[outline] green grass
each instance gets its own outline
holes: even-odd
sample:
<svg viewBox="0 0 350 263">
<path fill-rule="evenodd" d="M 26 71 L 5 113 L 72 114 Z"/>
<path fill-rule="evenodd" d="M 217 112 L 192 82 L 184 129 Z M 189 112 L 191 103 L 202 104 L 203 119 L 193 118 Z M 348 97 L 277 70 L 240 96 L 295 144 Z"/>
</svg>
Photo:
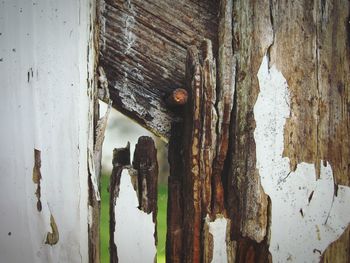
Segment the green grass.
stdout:
<svg viewBox="0 0 350 263">
<path fill-rule="evenodd" d="M 157 225 L 158 242 L 157 251 L 157 259 L 158 263 L 162 263 L 165 262 L 165 247 L 167 223 L 166 221 L 167 213 L 167 200 L 168 192 L 167 185 L 159 185 L 158 188 L 158 204 Z"/>
<path fill-rule="evenodd" d="M 109 192 L 108 194 L 107 189 L 109 182 L 109 176 L 103 175 L 101 178 L 101 214 L 100 231 L 101 253 L 101 263 L 109 263 L 109 249 L 108 251 L 109 243 Z M 157 255 L 157 259 L 158 263 L 165 263 L 165 251 L 166 229 L 167 200 L 167 185 L 159 185 L 158 190 L 158 201 L 157 228 L 158 238 Z"/>
</svg>

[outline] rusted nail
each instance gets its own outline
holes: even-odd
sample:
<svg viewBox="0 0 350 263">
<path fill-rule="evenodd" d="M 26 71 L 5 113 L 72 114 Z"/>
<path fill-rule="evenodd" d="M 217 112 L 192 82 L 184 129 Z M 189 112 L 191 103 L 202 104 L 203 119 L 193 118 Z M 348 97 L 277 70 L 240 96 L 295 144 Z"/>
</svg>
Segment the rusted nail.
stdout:
<svg viewBox="0 0 350 263">
<path fill-rule="evenodd" d="M 169 106 L 180 106 L 186 104 L 186 103 L 188 99 L 188 94 L 186 90 L 182 88 L 178 88 L 171 92 L 171 94 L 167 97 L 166 102 Z"/>
</svg>

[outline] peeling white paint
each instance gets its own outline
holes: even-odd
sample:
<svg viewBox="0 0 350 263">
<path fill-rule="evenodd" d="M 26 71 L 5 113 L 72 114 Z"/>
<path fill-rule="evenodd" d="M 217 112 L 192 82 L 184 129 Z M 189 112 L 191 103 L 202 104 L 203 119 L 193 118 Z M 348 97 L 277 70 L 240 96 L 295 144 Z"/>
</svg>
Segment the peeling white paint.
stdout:
<svg viewBox="0 0 350 263">
<path fill-rule="evenodd" d="M 117 198 L 115 210 L 116 223 L 114 239 L 117 249 L 119 262 L 128 263 L 128 262 L 132 263 L 137 262 L 153 263 L 156 256 L 156 249 L 154 237 L 155 227 L 152 218 L 152 213 L 148 214 L 142 211 L 138 207 L 138 201 L 137 196 L 132 184 L 130 175 L 128 170 L 124 169 L 122 173 L 120 187 L 119 197 Z"/>
<path fill-rule="evenodd" d="M 89 139 L 90 143 L 88 149 L 88 162 L 91 179 L 92 184 L 96 200 L 100 202 L 100 198 L 99 185 L 98 183 L 100 178 L 101 168 L 102 148 L 105 136 L 105 132 L 107 127 L 108 120 L 112 106 L 112 102 L 110 98 L 108 87 L 108 82 L 102 67 L 99 68 L 100 74 L 99 80 L 100 82 L 99 94 L 103 97 L 98 97 L 101 99 L 103 98 L 108 104 L 105 112 L 102 116 L 97 122 L 95 132 L 93 128 L 93 123 L 90 124 L 91 127 L 89 135 Z"/>
<path fill-rule="evenodd" d="M 337 197 L 334 194 L 334 183 L 332 167 L 327 161 L 326 165 L 321 164 L 320 180 L 316 180 L 315 164 L 303 163 L 298 164 L 297 168 L 294 172 L 290 171 L 289 158 L 282 156 L 284 145 L 283 137 L 285 123 L 290 114 L 288 85 L 283 75 L 273 65 L 269 70 L 267 56 L 265 56 L 258 73 L 260 92 L 254 108 L 254 114 L 256 122 L 256 128 L 254 134 L 256 144 L 257 166 L 259 170 L 262 185 L 266 193 L 270 196 L 272 204 L 272 220 L 270 244 L 270 250 L 274 262 L 318 262 L 321 255 L 331 242 L 336 241 L 350 223 L 350 187 L 339 185 Z M 308 201 L 312 193 L 312 199 Z"/>
<path fill-rule="evenodd" d="M 89 28 L 93 18 L 94 3 L 89 0 L 34 1 L 20 0 L 5 0 L 0 2 L 0 73 L 1 85 L 0 108 L 0 143 L 1 147 L 0 158 L 0 262 L 88 262 L 88 221 L 87 148 L 89 123 L 88 112 L 90 104 L 88 82 L 92 83 L 94 56 L 92 50 L 92 33 Z M 37 211 L 35 194 L 36 186 L 31 179 L 34 163 L 34 148 L 41 150 L 41 194 L 42 212 Z M 50 219 L 52 213 L 59 232 L 58 244 L 51 245 L 45 244 L 47 233 L 51 232 Z"/>
<path fill-rule="evenodd" d="M 208 216 L 206 219 L 207 223 L 209 226 L 209 231 L 210 233 L 213 237 L 213 257 L 211 262 L 216 263 L 226 263 L 228 262 L 227 253 L 226 235 L 227 230 L 227 226 L 228 224 L 227 219 L 221 216 L 219 216 L 212 222 L 210 222 Z"/>
</svg>

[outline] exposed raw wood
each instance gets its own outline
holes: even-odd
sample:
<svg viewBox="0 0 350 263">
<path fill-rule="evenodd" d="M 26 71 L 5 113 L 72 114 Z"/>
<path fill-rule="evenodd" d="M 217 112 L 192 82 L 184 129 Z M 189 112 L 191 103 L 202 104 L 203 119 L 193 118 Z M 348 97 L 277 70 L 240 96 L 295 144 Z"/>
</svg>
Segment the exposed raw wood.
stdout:
<svg viewBox="0 0 350 263">
<path fill-rule="evenodd" d="M 218 174 L 217 179 L 213 178 L 213 164 L 216 151 L 217 115 L 215 107 L 217 103 L 216 96 L 216 68 L 212 50 L 212 46 L 210 40 L 205 40 L 201 46 L 200 52 L 192 45 L 188 50 L 186 69 L 186 85 L 188 89 L 189 99 L 183 111 L 183 125 L 178 124 L 173 126 L 173 136 L 170 141 L 169 150 L 169 158 L 171 170 L 169 181 L 168 222 L 167 253 L 169 262 L 199 262 L 206 259 L 209 254 L 213 252 L 213 243 L 207 240 L 210 236 L 204 223 L 206 216 L 209 226 L 219 213 L 224 213 L 224 196 L 220 171 L 216 170 Z M 218 245 L 226 252 L 226 238 Z M 221 207 L 215 211 L 211 207 Z M 229 227 L 230 223 L 228 219 L 228 224 L 224 228 Z M 217 194 L 213 197 L 212 192 Z"/>
<path fill-rule="evenodd" d="M 231 117 L 231 113 L 233 106 L 235 87 L 235 81 L 236 67 L 233 55 L 232 38 L 232 16 L 233 0 L 222 0 L 220 3 L 220 8 L 218 34 L 219 51 L 218 52 L 218 99 L 216 104 L 218 117 L 217 131 L 218 131 L 217 137 L 216 154 L 213 164 L 213 175 L 215 187 L 213 189 L 213 194 L 215 199 L 213 205 L 213 209 L 215 213 L 224 213 L 224 192 L 221 178 L 227 153 L 229 142 L 229 132 Z"/>
<path fill-rule="evenodd" d="M 167 0 L 163 1 L 137 0 L 104 0 L 99 11 L 101 15 L 100 54 L 100 64 L 105 70 L 109 85 L 114 107 L 163 138 L 168 140 L 170 135 L 171 122 L 179 118 L 178 114 L 169 110 L 165 102 L 166 96 L 173 90 L 184 85 L 186 53 L 187 47 L 193 44 L 199 46 L 204 38 L 210 39 L 214 44 L 214 53 L 217 54 L 217 3 L 213 1 L 177 1 Z"/>
<path fill-rule="evenodd" d="M 230 134 L 231 141 L 230 153 L 231 165 L 227 183 L 228 206 L 230 217 L 233 221 L 231 239 L 240 242 L 246 242 L 242 237 L 249 239 L 255 244 L 252 248 L 260 249 L 259 246 L 268 247 L 261 241 L 266 240 L 268 216 L 267 212 L 268 200 L 261 186 L 259 175 L 256 169 L 255 144 L 253 134 L 255 126 L 254 116 L 252 111 L 257 95 L 259 87 L 257 77 L 257 73 L 263 56 L 266 51 L 273 41 L 273 35 L 270 17 L 269 1 L 234 1 L 233 8 L 233 45 L 234 55 L 237 60 L 237 66 L 235 86 L 235 104 Z M 240 250 L 243 246 L 238 243 L 237 250 L 240 258 L 245 258 L 244 254 L 251 250 Z M 268 253 L 267 248 L 265 253 Z"/>
<path fill-rule="evenodd" d="M 41 198 L 41 180 L 42 178 L 40 168 L 41 170 L 41 154 L 40 150 L 34 149 L 34 163 L 32 181 L 33 179 L 34 184 L 37 184 L 37 188 L 35 192 L 35 193 L 37 200 L 37 210 L 40 212 L 42 210 L 42 206 L 40 198 Z"/>
<path fill-rule="evenodd" d="M 147 136 L 143 136 L 138 139 L 138 143 L 136 145 L 132 164 L 134 169 L 137 171 L 137 190 L 139 202 L 139 209 L 140 209 L 148 214 L 152 213 L 154 223 L 157 224 L 157 200 L 158 172 L 157 151 L 154 142 L 152 138 Z M 157 243 L 157 237 L 155 232 L 155 239 Z"/>
<path fill-rule="evenodd" d="M 116 224 L 114 208 L 116 204 L 116 199 L 118 198 L 120 187 L 119 189 L 120 183 L 121 173 L 125 166 L 130 165 L 130 143 L 124 148 L 114 149 L 113 154 L 113 168 L 110 180 L 109 189 L 110 194 L 109 207 L 109 234 L 110 238 L 109 242 L 110 262 L 113 263 L 117 263 L 118 261 L 117 247 L 114 241 L 115 225 Z"/>
<path fill-rule="evenodd" d="M 196 48 L 193 46 L 188 49 L 186 68 L 186 86 L 188 87 L 191 99 L 186 106 L 184 116 L 183 138 L 184 164 L 183 194 L 186 201 L 184 204 L 184 219 L 183 226 L 186 231 L 183 238 L 184 248 L 184 262 L 200 262 L 201 256 L 201 227 L 202 223 L 201 206 L 201 190 L 202 184 L 200 176 L 200 155 L 202 119 L 201 113 L 203 88 L 202 75 L 202 68 L 199 62 L 199 55 Z"/>
<path fill-rule="evenodd" d="M 207 214 L 211 214 L 212 210 L 212 206 L 217 206 L 217 199 L 212 201 L 212 192 L 216 193 L 217 183 L 213 183 L 212 179 L 213 175 L 213 161 L 216 155 L 217 113 L 215 106 L 216 104 L 216 65 L 213 54 L 212 49 L 211 41 L 205 40 L 202 45 L 203 57 L 203 100 L 202 115 L 203 121 L 201 135 L 201 148 L 200 153 L 201 157 L 200 162 L 200 169 L 201 179 L 203 184 L 202 189 L 202 218 L 205 218 Z M 223 187 L 219 183 L 218 188 Z"/>
<path fill-rule="evenodd" d="M 211 263 L 213 259 L 213 249 L 214 245 L 213 236 L 210 232 L 209 229 L 209 222 L 207 222 L 207 218 L 205 222 L 204 221 L 203 232 L 203 262 L 206 263 Z"/>
<path fill-rule="evenodd" d="M 350 165 L 350 127 L 350 44 L 349 29 L 350 5 L 348 1 L 286 1 L 266 0 L 260 1 L 222 0 L 219 7 L 215 1 L 129 1 L 107 0 L 102 12 L 101 65 L 105 70 L 115 107 L 141 124 L 164 138 L 169 138 L 171 122 L 172 128 L 169 149 L 170 174 L 169 183 L 167 250 L 167 262 L 209 262 L 223 254 L 221 249 L 215 250 L 214 240 L 219 240 L 226 248 L 227 262 L 263 262 L 297 260 L 307 255 L 307 261 L 314 262 L 321 258 L 325 262 L 348 262 L 350 254 L 348 215 L 343 213 L 348 202 Z M 179 104 L 173 91 L 178 88 L 187 88 L 188 102 L 179 108 L 170 104 Z M 218 236 L 209 231 L 218 218 L 224 218 L 226 231 L 232 231 L 224 243 L 222 224 L 217 232 Z M 304 236 L 292 231 L 292 227 L 299 224 L 305 226 Z M 290 237 L 279 239 L 276 230 Z M 328 245 L 341 235 L 326 251 Z M 144 203 L 139 193 L 140 205 Z M 280 222 L 290 222 L 284 226 Z"/>
</svg>

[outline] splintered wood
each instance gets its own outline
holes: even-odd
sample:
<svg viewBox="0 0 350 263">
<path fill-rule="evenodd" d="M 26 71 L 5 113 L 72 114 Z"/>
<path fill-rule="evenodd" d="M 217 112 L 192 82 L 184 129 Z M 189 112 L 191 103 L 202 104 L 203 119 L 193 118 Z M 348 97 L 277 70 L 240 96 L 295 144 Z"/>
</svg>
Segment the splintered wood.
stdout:
<svg viewBox="0 0 350 263">
<path fill-rule="evenodd" d="M 214 44 L 214 50 L 217 50 L 216 40 L 217 22 L 217 3 L 211 0 L 195 1 L 183 1 L 163 0 L 159 1 L 141 0 L 104 0 L 99 9 L 101 27 L 99 40 L 100 48 L 100 66 L 104 69 L 114 107 L 148 129 L 168 141 L 172 121 L 179 121 L 180 116 L 167 106 L 165 99 L 172 91 L 183 86 L 185 74 L 186 48 L 191 45 L 199 45 L 204 38 L 212 40 Z"/>
<path fill-rule="evenodd" d="M 157 189 L 158 167 L 156 156 L 157 152 L 153 141 L 151 137 L 142 136 L 139 139 L 135 149 L 132 166 L 130 166 L 130 145 L 128 144 L 126 148 L 115 149 L 113 155 L 113 169 L 110 181 L 110 230 L 110 262 L 117 263 L 119 260 L 124 263 L 126 258 L 132 262 L 139 262 L 143 261 L 148 262 L 153 261 L 156 254 L 156 246 L 157 238 L 156 229 L 157 207 Z M 131 230 L 127 232 L 127 227 Z M 130 224 L 128 227 L 124 224 Z M 130 251 L 134 252 L 130 255 Z"/>
<path fill-rule="evenodd" d="M 169 185 L 168 220 L 167 251 L 168 262 L 201 262 L 208 254 L 213 253 L 213 242 L 205 242 L 205 248 L 201 247 L 203 243 L 204 218 L 208 216 L 208 222 L 214 221 L 219 216 L 225 216 L 223 189 L 221 175 L 223 167 L 215 164 L 215 156 L 224 154 L 216 152 L 223 148 L 227 150 L 228 139 L 221 141 L 219 146 L 217 142 L 217 113 L 216 104 L 218 103 L 231 112 L 233 98 L 227 100 L 228 93 L 217 101 L 216 92 L 216 67 L 212 51 L 212 46 L 210 40 L 206 40 L 202 43 L 200 52 L 192 45 L 188 50 L 186 69 L 186 85 L 188 89 L 189 99 L 184 109 L 183 117 L 184 121 L 182 125 L 177 124 L 173 125 L 172 135 L 169 146 L 169 160 L 171 169 L 170 174 Z M 221 122 L 230 123 L 230 114 Z M 213 177 L 213 166 L 216 167 L 217 178 Z M 217 245 L 226 247 L 224 239 L 224 244 Z M 225 88 L 232 89 L 231 85 Z M 227 218 L 228 228 L 230 222 Z M 230 94 L 233 97 L 233 89 Z M 227 230 L 225 225 L 224 233 Z"/>
<path fill-rule="evenodd" d="M 114 208 L 116 205 L 116 199 L 118 198 L 120 189 L 120 182 L 122 170 L 130 164 L 130 144 L 128 143 L 126 147 L 122 148 L 114 149 L 113 154 L 113 168 L 110 180 L 109 189 L 110 194 L 109 207 L 109 230 L 110 238 L 109 242 L 110 262 L 113 263 L 118 263 L 117 247 L 114 241 L 115 226 L 116 224 Z"/>
<path fill-rule="evenodd" d="M 137 172 L 137 191 L 139 203 L 139 208 L 148 214 L 152 213 L 153 217 L 153 221 L 156 225 L 157 211 L 157 194 L 158 172 L 157 151 L 153 140 L 151 137 L 143 136 L 139 138 L 137 145 L 136 143 L 133 161 L 133 167 Z"/>
</svg>

